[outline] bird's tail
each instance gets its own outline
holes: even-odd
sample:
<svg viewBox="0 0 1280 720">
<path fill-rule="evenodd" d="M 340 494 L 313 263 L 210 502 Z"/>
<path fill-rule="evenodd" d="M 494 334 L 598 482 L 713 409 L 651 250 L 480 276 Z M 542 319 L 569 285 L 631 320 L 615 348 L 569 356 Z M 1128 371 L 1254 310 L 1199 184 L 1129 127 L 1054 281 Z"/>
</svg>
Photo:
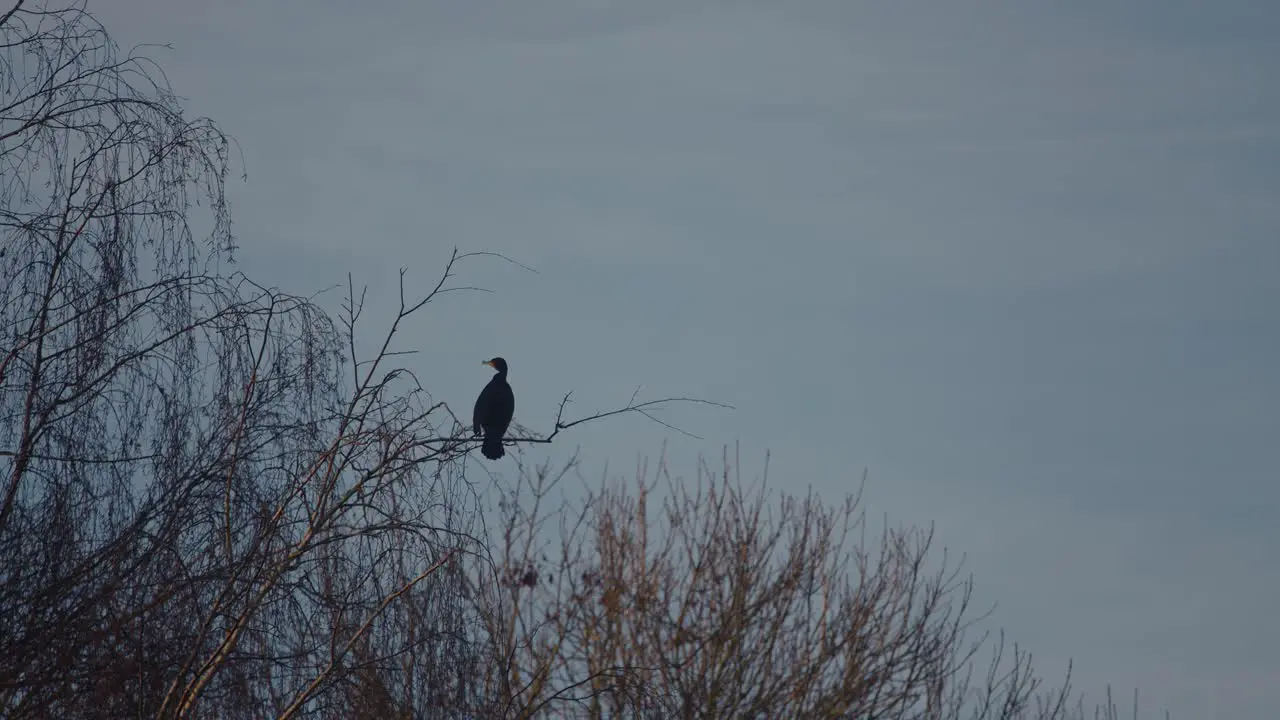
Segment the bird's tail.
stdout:
<svg viewBox="0 0 1280 720">
<path fill-rule="evenodd" d="M 501 437 L 494 435 L 486 435 L 483 441 L 481 449 L 483 456 L 491 460 L 495 460 L 503 457 L 505 453 Z"/>
</svg>

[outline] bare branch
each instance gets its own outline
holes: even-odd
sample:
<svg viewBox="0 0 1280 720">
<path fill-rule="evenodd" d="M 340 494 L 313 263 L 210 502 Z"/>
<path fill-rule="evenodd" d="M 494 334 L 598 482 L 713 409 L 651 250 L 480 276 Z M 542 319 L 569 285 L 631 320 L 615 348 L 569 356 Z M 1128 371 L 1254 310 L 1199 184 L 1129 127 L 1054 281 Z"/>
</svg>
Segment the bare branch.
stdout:
<svg viewBox="0 0 1280 720">
<path fill-rule="evenodd" d="M 585 423 L 627 413 L 639 414 L 654 422 L 687 436 L 697 439 L 701 438 L 655 417 L 651 414 L 650 410 L 674 404 L 683 403 L 703 405 L 724 409 L 735 409 L 732 405 L 691 397 L 670 397 L 640 402 L 636 402 L 638 388 L 624 407 L 599 412 L 569 421 L 564 420 L 564 412 L 573 397 L 571 392 L 564 395 L 559 405 L 551 433 L 544 437 L 517 437 L 507 438 L 510 442 L 521 443 L 550 443 L 560 432 Z"/>
</svg>

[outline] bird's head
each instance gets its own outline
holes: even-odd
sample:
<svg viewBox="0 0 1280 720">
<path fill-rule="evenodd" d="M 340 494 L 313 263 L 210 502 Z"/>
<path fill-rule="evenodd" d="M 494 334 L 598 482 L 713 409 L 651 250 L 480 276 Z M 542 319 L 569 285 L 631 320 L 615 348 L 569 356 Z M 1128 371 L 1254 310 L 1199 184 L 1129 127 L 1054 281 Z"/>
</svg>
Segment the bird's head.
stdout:
<svg viewBox="0 0 1280 720">
<path fill-rule="evenodd" d="M 506 373 L 508 369 L 506 361 L 501 357 L 496 357 L 494 358 L 483 362 L 482 364 L 489 366 L 501 373 Z"/>
</svg>

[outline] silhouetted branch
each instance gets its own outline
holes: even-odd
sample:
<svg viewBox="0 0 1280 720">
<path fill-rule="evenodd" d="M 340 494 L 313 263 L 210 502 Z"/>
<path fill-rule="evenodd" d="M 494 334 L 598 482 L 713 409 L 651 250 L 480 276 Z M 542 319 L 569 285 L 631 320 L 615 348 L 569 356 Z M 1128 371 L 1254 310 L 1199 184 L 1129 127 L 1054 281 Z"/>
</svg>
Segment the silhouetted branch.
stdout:
<svg viewBox="0 0 1280 720">
<path fill-rule="evenodd" d="M 506 438 L 512 443 L 550 443 L 560 432 L 585 423 L 610 417 L 630 413 L 639 414 L 656 423 L 689 437 L 698 439 L 702 438 L 653 416 L 650 410 L 673 404 L 682 403 L 702 405 L 725 409 L 735 409 L 732 405 L 691 397 L 670 397 L 640 402 L 636 402 L 639 391 L 637 388 L 625 406 L 611 410 L 598 412 L 587 416 L 569 421 L 564 421 L 564 412 L 572 397 L 572 392 L 565 394 L 560 402 L 554 422 L 554 429 L 550 434 L 544 437 L 523 436 Z"/>
</svg>

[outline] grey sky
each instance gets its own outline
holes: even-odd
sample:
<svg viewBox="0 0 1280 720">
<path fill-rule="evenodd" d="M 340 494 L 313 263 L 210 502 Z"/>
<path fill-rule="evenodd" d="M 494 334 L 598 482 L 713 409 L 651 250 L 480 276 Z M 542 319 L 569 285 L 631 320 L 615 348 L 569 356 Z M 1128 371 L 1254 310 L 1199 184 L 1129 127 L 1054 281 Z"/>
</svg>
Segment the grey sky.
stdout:
<svg viewBox="0 0 1280 720">
<path fill-rule="evenodd" d="M 624 401 L 637 383 L 654 394 L 695 394 L 738 405 L 732 414 L 690 409 L 664 416 L 706 437 L 700 444 L 629 418 L 588 428 L 547 451 L 562 456 L 581 442 L 588 470 L 625 469 L 669 440 L 675 469 L 740 440 L 749 473 L 771 449 L 774 485 L 813 486 L 835 499 L 869 469 L 868 507 L 906 524 L 937 523 L 940 542 L 967 555 L 984 599 L 1000 602 L 995 620 L 1036 653 L 1041 671 L 1055 677 L 1074 656 L 1079 688 L 1095 696 L 1107 681 L 1180 718 L 1271 718 L 1280 704 L 1279 531 L 1280 361 L 1280 4 L 1259 1 L 1084 3 L 718 2 L 223 2 L 116 0 L 90 6 L 123 43 L 173 42 L 159 57 L 190 110 L 216 118 L 243 146 L 250 182 L 234 189 L 244 270 L 258 281 L 305 293 L 355 277 L 373 285 L 380 306 L 401 264 L 425 285 L 454 246 L 503 252 L 539 269 L 537 276 L 492 261 L 474 264 L 468 279 L 500 292 L 454 297 L 408 329 L 433 393 L 465 408 L 488 377 L 477 361 L 499 353 L 510 359 L 520 422 L 545 428 L 561 391 L 575 389 L 583 411 Z"/>
</svg>

